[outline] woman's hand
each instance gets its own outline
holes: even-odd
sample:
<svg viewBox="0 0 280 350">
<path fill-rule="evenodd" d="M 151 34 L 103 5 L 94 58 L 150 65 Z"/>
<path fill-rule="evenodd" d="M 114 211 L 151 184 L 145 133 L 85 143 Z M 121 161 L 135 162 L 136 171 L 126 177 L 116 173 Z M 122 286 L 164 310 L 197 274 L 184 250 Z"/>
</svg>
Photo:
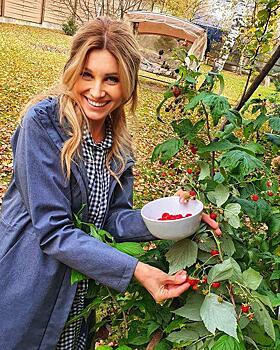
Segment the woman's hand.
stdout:
<svg viewBox="0 0 280 350">
<path fill-rule="evenodd" d="M 180 271 L 175 274 L 171 276 L 167 274 L 159 269 L 143 263 L 139 261 L 135 268 L 134 276 L 147 290 L 152 296 L 156 302 L 161 302 L 167 299 L 177 297 L 180 295 L 190 287 L 190 285 L 187 281 L 187 275 L 186 271 Z"/>
<path fill-rule="evenodd" d="M 203 213 L 202 216 L 202 221 L 204 221 L 206 223 L 213 229 L 216 236 L 221 236 L 222 234 L 222 233 L 217 222 L 215 220 L 211 219 L 209 215 L 205 213 Z M 174 194 L 180 197 L 179 200 L 182 203 L 187 203 L 190 198 L 190 197 L 189 193 L 180 189 Z"/>
</svg>

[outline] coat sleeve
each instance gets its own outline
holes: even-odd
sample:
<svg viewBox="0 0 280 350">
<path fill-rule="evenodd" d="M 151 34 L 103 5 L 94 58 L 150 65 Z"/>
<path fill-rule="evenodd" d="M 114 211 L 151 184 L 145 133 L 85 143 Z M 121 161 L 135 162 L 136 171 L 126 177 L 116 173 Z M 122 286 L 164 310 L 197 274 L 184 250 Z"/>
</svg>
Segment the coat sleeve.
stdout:
<svg viewBox="0 0 280 350">
<path fill-rule="evenodd" d="M 156 239 L 148 230 L 141 216 L 140 210 L 136 209 L 132 210 L 133 204 L 133 180 L 132 167 L 129 167 L 122 175 L 120 179 L 122 185 L 122 189 L 119 184 L 116 184 L 109 206 L 109 211 L 105 222 L 104 229 L 111 233 L 118 242 L 129 241 L 150 241 Z"/>
<path fill-rule="evenodd" d="M 14 172 L 16 185 L 21 194 L 24 203 L 31 218 L 33 227 L 34 233 L 39 236 L 40 246 L 44 253 L 58 260 L 62 263 L 81 272 L 100 283 L 122 292 L 126 289 L 133 275 L 137 263 L 136 259 L 113 248 L 89 236 L 81 230 L 74 227 L 71 208 L 71 193 L 69 187 L 69 181 L 65 178 L 60 165 L 60 151 L 51 139 L 40 122 L 41 115 L 37 115 L 33 112 L 28 113 L 23 119 L 23 123 L 18 136 L 14 158 Z"/>
</svg>

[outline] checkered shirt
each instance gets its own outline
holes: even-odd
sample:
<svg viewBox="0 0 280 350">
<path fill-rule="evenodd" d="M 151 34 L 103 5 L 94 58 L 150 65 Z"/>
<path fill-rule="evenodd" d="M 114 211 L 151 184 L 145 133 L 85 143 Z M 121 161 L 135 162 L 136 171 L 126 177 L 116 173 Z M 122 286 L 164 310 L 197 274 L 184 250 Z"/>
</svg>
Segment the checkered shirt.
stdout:
<svg viewBox="0 0 280 350">
<path fill-rule="evenodd" d="M 94 223 L 97 228 L 101 227 L 104 217 L 106 211 L 110 180 L 110 175 L 107 168 L 105 166 L 106 155 L 113 143 L 111 125 L 107 123 L 105 140 L 97 144 L 94 141 L 90 133 L 87 129 L 84 131 L 84 135 L 82 145 L 83 158 L 87 173 L 89 190 L 89 222 Z M 86 346 L 86 335 L 82 330 L 83 319 L 81 317 L 64 328 L 57 345 L 56 350 L 84 350 Z M 84 309 L 85 303 L 85 299 L 88 287 L 88 280 L 84 280 L 78 283 L 76 294 L 74 299 L 68 319 L 69 320 L 80 313 Z"/>
</svg>

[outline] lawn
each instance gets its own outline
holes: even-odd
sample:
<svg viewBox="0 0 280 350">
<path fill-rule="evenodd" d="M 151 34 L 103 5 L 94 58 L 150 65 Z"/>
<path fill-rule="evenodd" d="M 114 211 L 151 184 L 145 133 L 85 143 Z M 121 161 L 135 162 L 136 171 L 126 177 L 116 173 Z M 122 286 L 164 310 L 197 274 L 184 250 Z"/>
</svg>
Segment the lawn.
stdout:
<svg viewBox="0 0 280 350">
<path fill-rule="evenodd" d="M 1 159 L 0 172 L 0 199 L 5 190 L 12 170 L 12 161 L 9 140 L 19 120 L 19 112 L 31 96 L 55 84 L 65 63 L 71 38 L 59 31 L 7 24 L 0 24 L 0 69 L 1 73 L 0 80 L 0 155 Z M 140 72 L 140 84 L 138 112 L 136 117 L 129 116 L 128 121 L 133 138 L 134 145 L 137 161 L 135 169 L 135 205 L 138 207 L 149 200 L 163 195 L 172 193 L 179 187 L 184 166 L 175 172 L 172 168 L 156 164 L 152 165 L 150 161 L 151 153 L 156 144 L 163 139 L 171 131 L 163 124 L 157 121 L 155 114 L 156 107 L 160 101 L 167 84 L 149 79 L 151 77 L 169 82 L 169 79 L 152 75 L 146 72 Z M 245 78 L 229 72 L 224 72 L 225 82 L 225 94 L 230 100 L 234 105 L 241 94 L 242 88 L 245 82 Z M 264 94 L 268 92 L 262 85 L 256 93 Z M 166 121 L 170 116 L 164 115 Z M 204 71 L 210 67 L 203 67 Z"/>
</svg>

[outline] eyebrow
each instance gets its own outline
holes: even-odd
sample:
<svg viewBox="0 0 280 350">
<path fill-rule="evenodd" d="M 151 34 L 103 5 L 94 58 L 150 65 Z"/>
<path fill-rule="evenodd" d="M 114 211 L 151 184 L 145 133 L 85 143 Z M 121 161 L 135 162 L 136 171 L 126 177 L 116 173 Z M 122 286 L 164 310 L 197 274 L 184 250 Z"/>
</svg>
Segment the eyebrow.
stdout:
<svg viewBox="0 0 280 350">
<path fill-rule="evenodd" d="M 111 73 L 106 73 L 105 76 L 117 76 L 120 74 L 117 72 L 109 72 Z M 86 67 L 84 70 L 85 71 L 89 71 L 87 72 L 92 73 L 92 70 Z"/>
</svg>

